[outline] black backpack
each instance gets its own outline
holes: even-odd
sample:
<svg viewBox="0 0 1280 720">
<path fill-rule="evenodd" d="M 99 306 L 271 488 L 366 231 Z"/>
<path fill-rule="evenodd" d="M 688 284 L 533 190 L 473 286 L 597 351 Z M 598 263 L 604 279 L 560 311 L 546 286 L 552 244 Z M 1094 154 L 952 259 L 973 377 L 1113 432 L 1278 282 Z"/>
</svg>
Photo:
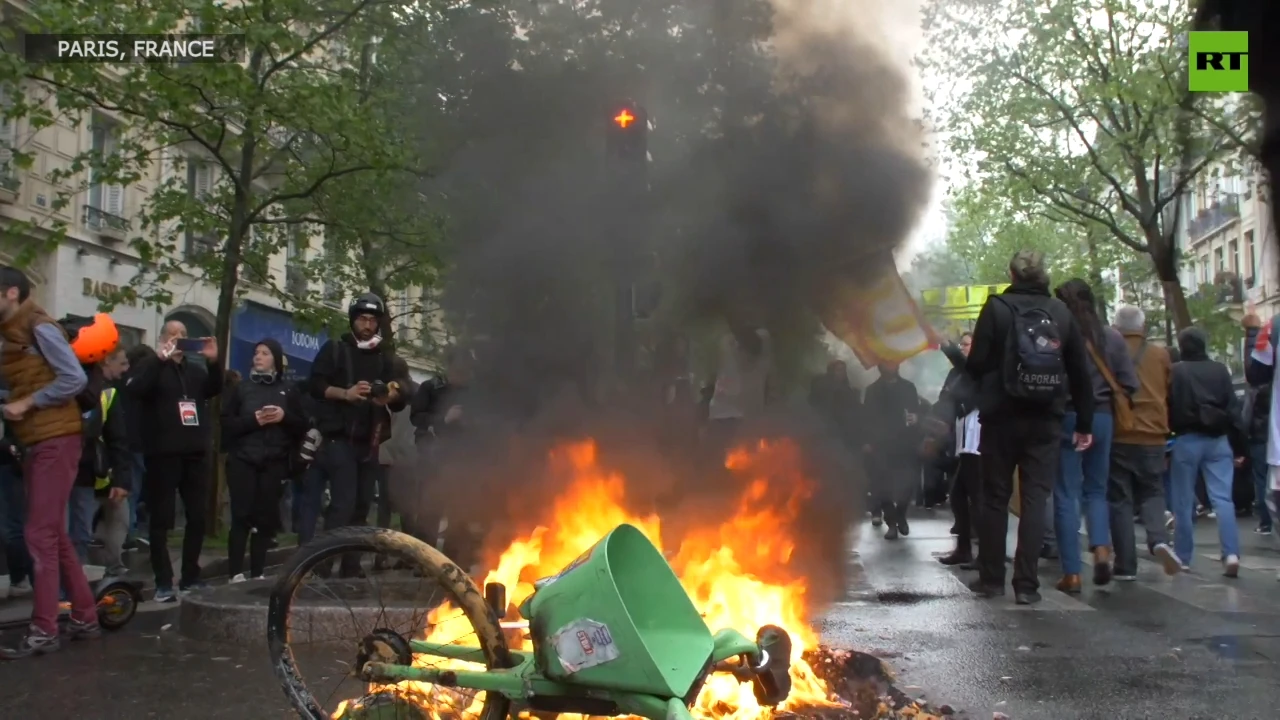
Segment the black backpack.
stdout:
<svg viewBox="0 0 1280 720">
<path fill-rule="evenodd" d="M 1012 316 L 1002 364 L 1002 381 L 1006 393 L 1009 397 L 1030 405 L 1050 405 L 1064 394 L 1066 378 L 1062 330 L 1050 310 L 1050 299 L 1021 298 L 1016 302 L 997 296 L 997 300 L 1010 310 Z"/>
</svg>

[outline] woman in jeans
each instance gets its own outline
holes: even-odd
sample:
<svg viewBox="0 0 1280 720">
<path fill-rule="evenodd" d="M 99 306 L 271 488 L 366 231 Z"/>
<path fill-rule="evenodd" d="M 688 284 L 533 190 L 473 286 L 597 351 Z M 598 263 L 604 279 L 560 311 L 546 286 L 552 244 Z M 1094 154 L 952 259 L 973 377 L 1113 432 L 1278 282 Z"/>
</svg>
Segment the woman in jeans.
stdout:
<svg viewBox="0 0 1280 720">
<path fill-rule="evenodd" d="M 1112 407 L 1114 391 L 1098 364 L 1103 363 L 1125 393 L 1124 402 L 1138 388 L 1138 381 L 1123 336 L 1114 329 L 1103 325 L 1097 314 L 1095 301 L 1091 288 L 1083 279 L 1071 279 L 1056 289 L 1055 294 L 1071 311 L 1089 348 L 1089 369 L 1095 400 L 1092 446 L 1082 452 L 1075 452 L 1072 440 L 1076 413 L 1068 411 L 1064 416 L 1060 470 L 1053 492 L 1054 524 L 1063 576 L 1056 586 L 1059 591 L 1072 594 L 1081 592 L 1082 562 L 1078 535 L 1083 511 L 1091 551 L 1094 556 L 1094 584 L 1104 585 L 1110 582 L 1112 575 L 1112 556 L 1109 507 L 1106 497 L 1114 423 Z"/>
</svg>

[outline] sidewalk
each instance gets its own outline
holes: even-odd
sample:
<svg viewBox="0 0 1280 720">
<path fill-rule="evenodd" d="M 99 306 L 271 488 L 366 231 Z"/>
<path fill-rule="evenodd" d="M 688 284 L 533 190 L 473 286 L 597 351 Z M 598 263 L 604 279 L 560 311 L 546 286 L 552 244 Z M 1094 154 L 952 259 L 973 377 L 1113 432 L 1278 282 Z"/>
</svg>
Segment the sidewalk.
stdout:
<svg viewBox="0 0 1280 720">
<path fill-rule="evenodd" d="M 138 550 L 124 553 L 124 560 L 130 571 L 125 577 L 141 584 L 144 598 L 149 601 L 154 595 L 155 587 L 148 549 L 144 546 Z M 31 607 L 30 598 L 8 599 L 9 579 L 7 575 L 0 575 L 0 625 L 21 620 L 30 616 Z M 203 579 L 209 582 L 226 579 L 228 564 L 225 547 L 213 547 L 202 552 L 200 562 Z M 291 544 L 272 549 L 268 554 L 268 567 L 279 566 L 297 547 Z M 84 567 L 90 583 L 96 583 L 104 574 L 105 566 L 91 564 Z M 169 547 L 169 553 L 175 572 L 181 567 L 181 547 Z M 172 608 L 177 605 L 146 603 L 139 610 Z M 91 563 L 95 560 L 95 551 L 91 549 L 90 554 Z"/>
</svg>

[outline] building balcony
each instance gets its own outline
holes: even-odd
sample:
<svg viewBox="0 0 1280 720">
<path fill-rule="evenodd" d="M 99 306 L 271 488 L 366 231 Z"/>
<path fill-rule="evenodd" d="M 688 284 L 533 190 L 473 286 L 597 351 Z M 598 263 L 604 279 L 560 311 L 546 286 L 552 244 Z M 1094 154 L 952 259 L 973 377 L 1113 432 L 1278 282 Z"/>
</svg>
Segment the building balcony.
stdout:
<svg viewBox="0 0 1280 720">
<path fill-rule="evenodd" d="M 14 169 L 9 165 L 0 166 L 0 204 L 13 204 L 17 202 L 18 194 L 21 184 Z"/>
<path fill-rule="evenodd" d="M 199 232 L 188 230 L 185 232 L 184 251 L 185 258 L 191 261 L 200 261 L 217 251 L 221 239 L 213 232 Z"/>
<path fill-rule="evenodd" d="M 294 264 L 290 264 L 286 266 L 286 292 L 296 297 L 300 298 L 306 296 L 308 289 L 308 282 L 304 271 L 301 266 Z"/>
<path fill-rule="evenodd" d="M 1193 244 L 1230 223 L 1240 219 L 1240 203 L 1239 196 L 1235 194 L 1224 194 L 1209 207 L 1202 210 L 1188 223 L 1188 236 L 1189 244 Z"/>
<path fill-rule="evenodd" d="M 129 232 L 130 224 L 127 219 L 90 205 L 86 205 L 83 209 L 82 224 L 92 232 L 96 233 L 101 239 L 119 241 L 124 240 Z"/>
<path fill-rule="evenodd" d="M 1219 307 L 1243 305 L 1244 300 L 1244 285 L 1242 279 L 1238 274 L 1229 272 L 1221 272 L 1214 278 L 1213 289 L 1215 301 Z"/>
</svg>

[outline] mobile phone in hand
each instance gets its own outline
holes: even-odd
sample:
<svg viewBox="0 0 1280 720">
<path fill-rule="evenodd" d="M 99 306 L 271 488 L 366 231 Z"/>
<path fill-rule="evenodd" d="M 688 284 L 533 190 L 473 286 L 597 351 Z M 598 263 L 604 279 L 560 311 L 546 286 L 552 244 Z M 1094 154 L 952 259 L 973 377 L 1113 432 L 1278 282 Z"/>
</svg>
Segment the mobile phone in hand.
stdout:
<svg viewBox="0 0 1280 720">
<path fill-rule="evenodd" d="M 200 338 L 178 338 L 175 343 L 175 349 L 179 350 L 185 353 L 197 353 L 202 352 L 206 344 L 204 339 Z"/>
</svg>

